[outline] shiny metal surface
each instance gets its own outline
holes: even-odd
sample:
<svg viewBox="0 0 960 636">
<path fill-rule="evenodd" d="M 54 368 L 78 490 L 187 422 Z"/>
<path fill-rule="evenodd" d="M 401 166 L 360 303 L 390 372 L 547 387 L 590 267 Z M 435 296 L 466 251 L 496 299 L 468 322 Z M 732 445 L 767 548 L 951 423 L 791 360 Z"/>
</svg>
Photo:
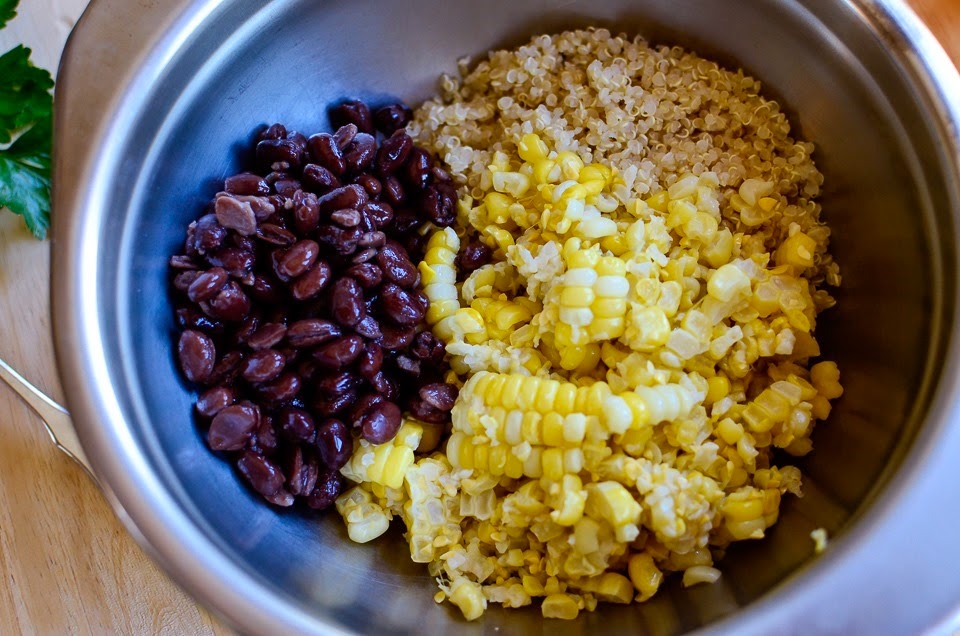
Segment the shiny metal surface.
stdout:
<svg viewBox="0 0 960 636">
<path fill-rule="evenodd" d="M 23 399 L 40 418 L 53 443 L 65 454 L 80 464 L 91 477 L 95 479 L 92 467 L 85 455 L 68 412 L 61 406 L 27 380 L 2 359 L 0 359 L 0 378 Z"/>
<path fill-rule="evenodd" d="M 960 347 L 957 340 L 958 223 L 960 219 L 960 79 L 940 46 L 898 0 L 644 0 L 492 0 L 485 2 L 338 0 L 155 0 L 94 0 L 68 45 L 57 89 L 53 245 L 53 313 L 60 372 L 83 447 L 118 514 L 177 581 L 233 624 L 253 633 L 636 633 L 668 634 L 700 628 L 758 633 L 912 633 L 945 621 L 960 599 L 953 540 L 960 517 Z M 457 57 L 520 42 L 536 32 L 596 24 L 690 47 L 754 74 L 787 107 L 795 127 L 819 146 L 816 158 L 827 179 L 823 202 L 845 278 L 839 307 L 821 321 L 824 350 L 839 359 L 847 391 L 829 422 L 815 431 L 815 452 L 803 463 L 806 497 L 786 500 L 780 522 L 765 540 L 730 549 L 719 584 L 684 590 L 676 580 L 645 606 L 609 607 L 570 624 L 543 624 L 536 609 L 488 612 L 481 623 L 467 625 L 448 607 L 433 604 L 434 582 L 412 562 L 398 534 L 367 546 L 350 545 L 336 519 L 268 510 L 240 484 L 230 467 L 208 452 L 189 414 L 192 398 L 178 376 L 171 351 L 172 318 L 166 295 L 166 259 L 181 241 L 185 227 L 226 174 L 240 166 L 251 129 L 278 120 L 311 133 L 327 125 L 323 105 L 339 98 L 396 95 L 414 102 L 430 94 L 439 72 L 454 70 Z M 827 552 L 814 559 L 809 532 L 821 526 L 835 536 Z"/>
</svg>

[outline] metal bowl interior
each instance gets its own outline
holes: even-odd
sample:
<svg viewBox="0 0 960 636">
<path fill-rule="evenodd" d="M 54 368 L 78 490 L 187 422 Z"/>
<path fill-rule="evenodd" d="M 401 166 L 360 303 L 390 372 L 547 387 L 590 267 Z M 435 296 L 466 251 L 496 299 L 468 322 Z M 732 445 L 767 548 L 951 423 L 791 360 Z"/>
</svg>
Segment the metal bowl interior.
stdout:
<svg viewBox="0 0 960 636">
<path fill-rule="evenodd" d="M 931 51 L 940 73 L 946 58 L 896 2 L 736 2 L 659 0 L 439 2 L 194 0 L 148 3 L 96 0 L 73 37 L 60 78 L 55 194 L 54 285 L 55 328 L 61 372 L 82 441 L 119 512 L 178 580 L 232 622 L 254 632 L 298 631 L 512 633 L 546 630 L 535 607 L 508 612 L 492 607 L 480 623 L 465 625 L 450 607 L 434 605 L 435 582 L 409 556 L 399 532 L 364 547 L 350 544 L 336 516 L 269 509 L 244 486 L 230 465 L 209 452 L 191 415 L 192 395 L 175 368 L 166 260 L 182 243 L 185 228 L 228 175 L 246 164 L 251 131 L 275 120 L 309 133 L 328 128 L 325 106 L 350 95 L 375 101 L 396 96 L 415 104 L 433 93 L 438 74 L 455 70 L 457 58 L 520 42 L 536 33 L 596 25 L 690 48 L 762 79 L 766 93 L 784 103 L 797 133 L 817 145 L 816 161 L 827 179 L 822 201 L 844 277 L 838 307 L 824 315 L 819 330 L 824 351 L 842 368 L 846 394 L 814 436 L 815 452 L 800 464 L 806 476 L 803 499 L 786 498 L 780 521 L 765 540 L 736 546 L 722 563 L 724 575 L 716 585 L 684 589 L 673 579 L 656 599 L 642 606 L 610 606 L 549 630 L 559 633 L 603 632 L 669 634 L 718 623 L 773 631 L 777 625 L 818 629 L 914 628 L 949 609 L 951 591 L 931 589 L 923 612 L 897 603 L 864 611 L 915 579 L 882 580 L 891 564 L 866 566 L 864 550 L 882 538 L 906 540 L 891 520 L 918 470 L 944 438 L 952 404 L 954 369 L 945 367 L 956 296 L 957 155 L 941 90 L 928 71 Z M 834 548 L 815 560 L 809 532 L 821 526 L 837 537 Z M 846 598 L 841 584 L 863 581 L 862 598 Z"/>
</svg>

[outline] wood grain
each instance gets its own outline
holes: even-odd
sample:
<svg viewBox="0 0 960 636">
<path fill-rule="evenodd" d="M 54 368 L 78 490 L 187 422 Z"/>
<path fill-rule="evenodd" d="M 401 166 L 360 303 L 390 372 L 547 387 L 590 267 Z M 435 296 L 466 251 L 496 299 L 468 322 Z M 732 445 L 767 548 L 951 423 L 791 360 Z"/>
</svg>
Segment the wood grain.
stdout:
<svg viewBox="0 0 960 636">
<path fill-rule="evenodd" d="M 53 447 L 34 414 L 7 387 L 0 385 L 0 602 L 0 634 L 220 634 L 228 631 L 165 577 L 128 536 L 87 476 Z M 33 240 L 19 219 L 5 212 L 0 215 L 0 356 L 58 401 L 63 400 L 54 365 L 48 301 L 49 245 Z M 85 5 L 85 0 L 23 0 L 20 14 L 0 36 L 0 53 L 22 41 L 33 48 L 36 63 L 51 69 L 56 66 L 66 36 Z M 959 64 L 960 60 L 960 3 L 955 0 L 913 0 L 912 4 Z"/>
</svg>

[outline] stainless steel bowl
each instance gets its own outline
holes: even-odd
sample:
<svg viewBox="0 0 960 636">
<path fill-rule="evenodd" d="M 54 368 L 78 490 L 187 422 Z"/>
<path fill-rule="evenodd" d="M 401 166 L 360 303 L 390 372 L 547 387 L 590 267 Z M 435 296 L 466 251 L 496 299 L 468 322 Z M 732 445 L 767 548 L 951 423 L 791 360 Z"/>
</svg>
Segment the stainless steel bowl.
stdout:
<svg viewBox="0 0 960 636">
<path fill-rule="evenodd" d="M 953 537 L 960 519 L 960 438 L 957 321 L 958 223 L 960 219 L 960 80 L 947 57 L 909 10 L 898 0 L 592 0 L 491 0 L 480 2 L 341 0 L 163 0 L 152 2 L 95 0 L 71 39 L 60 74 L 57 101 L 53 259 L 54 328 L 61 375 L 82 444 L 119 516 L 176 580 L 233 624 L 253 633 L 392 633 L 643 632 L 667 634 L 705 626 L 754 633 L 911 633 L 945 619 L 960 598 Z M 786 500 L 780 522 L 766 540 L 732 548 L 719 584 L 683 589 L 673 580 L 654 601 L 643 606 L 605 607 L 570 624 L 544 626 L 536 609 L 487 612 L 482 622 L 466 625 L 451 608 L 433 604 L 434 582 L 412 562 L 398 534 L 367 546 L 350 545 L 337 519 L 269 510 L 241 484 L 228 465 L 208 452 L 191 418 L 191 396 L 173 365 L 166 261 L 183 239 L 184 228 L 227 174 L 241 166 L 251 129 L 276 120 L 309 132 L 325 127 L 324 105 L 344 97 L 424 99 L 458 57 L 520 42 L 534 33 L 594 24 L 688 47 L 756 75 L 788 109 L 796 129 L 819 146 L 816 158 L 827 179 L 823 202 L 845 278 L 839 305 L 821 323 L 823 346 L 842 367 L 847 393 L 815 435 L 815 452 L 804 463 L 806 497 Z M 821 526 L 836 536 L 826 553 L 814 559 L 810 531 Z"/>
</svg>

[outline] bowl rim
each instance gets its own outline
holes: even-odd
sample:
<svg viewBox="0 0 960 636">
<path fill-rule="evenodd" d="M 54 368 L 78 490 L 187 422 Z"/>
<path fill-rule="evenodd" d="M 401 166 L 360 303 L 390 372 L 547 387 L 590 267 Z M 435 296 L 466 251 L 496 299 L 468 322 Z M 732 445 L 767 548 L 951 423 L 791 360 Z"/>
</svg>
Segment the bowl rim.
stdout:
<svg viewBox="0 0 960 636">
<path fill-rule="evenodd" d="M 58 370 L 77 431 L 107 500 L 133 537 L 180 585 L 231 625 L 255 633 L 283 632 L 341 634 L 351 633 L 291 605 L 231 561 L 186 515 L 153 471 L 125 424 L 117 397 L 110 384 L 96 302 L 97 268 L 98 218 L 114 161 L 102 150 L 119 143 L 138 109 L 121 107 L 134 95 L 143 94 L 181 44 L 213 14 L 221 0 L 174 0 L 163 3 L 127 3 L 123 0 L 93 0 L 68 40 L 58 76 L 54 163 L 51 306 Z M 793 625 L 827 599 L 825 590 L 868 589 L 872 572 L 844 566 L 906 532 L 897 511 L 918 503 L 908 501 L 919 492 L 930 502 L 935 496 L 960 506 L 960 496 L 947 486 L 959 472 L 949 454 L 960 449 L 960 415 L 960 340 L 949 336 L 939 381 L 929 402 L 927 423 L 896 470 L 897 477 L 832 547 L 828 556 L 805 564 L 745 609 L 707 625 L 704 631 L 741 630 L 746 633 L 768 632 L 775 625 Z M 954 173 L 950 195 L 955 226 L 960 228 L 960 75 L 937 40 L 903 0 L 843 0 L 839 3 L 860 14 L 889 50 L 936 118 L 933 124 L 944 141 L 943 159 Z M 920 558 L 933 563 L 952 542 L 948 523 L 932 529 L 909 555 L 884 552 L 884 572 L 896 572 Z M 945 298 L 951 316 L 960 316 L 960 297 Z M 946 617 L 938 615 L 923 615 L 918 630 Z M 948 264 L 954 273 L 960 271 L 960 258 L 955 255 Z M 111 37 L 111 47 L 98 46 L 105 35 Z M 951 582 L 960 600 L 960 579 Z M 89 68 L 108 68 L 92 77 Z"/>
</svg>

